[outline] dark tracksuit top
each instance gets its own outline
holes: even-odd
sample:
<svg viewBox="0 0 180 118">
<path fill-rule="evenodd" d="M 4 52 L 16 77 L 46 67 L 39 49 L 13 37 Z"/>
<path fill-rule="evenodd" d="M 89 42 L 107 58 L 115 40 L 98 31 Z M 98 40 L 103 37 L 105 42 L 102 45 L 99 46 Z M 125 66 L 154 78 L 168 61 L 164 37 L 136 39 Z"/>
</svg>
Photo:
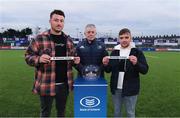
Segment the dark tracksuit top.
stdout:
<svg viewBox="0 0 180 118">
<path fill-rule="evenodd" d="M 108 52 L 106 51 L 105 46 L 102 42 L 96 41 L 96 39 L 90 43 L 89 43 L 86 38 L 85 41 L 80 42 L 77 46 L 76 49 L 76 55 L 80 57 L 80 64 L 76 65 L 75 66 L 75 67 L 78 71 L 78 77 L 82 77 L 81 72 L 82 72 L 82 68 L 85 66 L 90 65 L 95 65 L 99 67 L 100 67 L 101 71 L 101 73 L 100 77 L 104 77 L 104 68 L 102 62 L 103 57 L 108 56 Z"/>
</svg>

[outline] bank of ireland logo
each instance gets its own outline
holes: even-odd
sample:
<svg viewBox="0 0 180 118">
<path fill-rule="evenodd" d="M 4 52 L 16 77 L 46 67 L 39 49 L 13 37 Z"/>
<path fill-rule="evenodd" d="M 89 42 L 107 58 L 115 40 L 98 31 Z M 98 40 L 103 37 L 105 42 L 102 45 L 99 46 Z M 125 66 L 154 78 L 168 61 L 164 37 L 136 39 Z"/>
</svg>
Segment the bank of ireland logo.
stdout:
<svg viewBox="0 0 180 118">
<path fill-rule="evenodd" d="M 88 108 L 90 108 L 98 106 L 100 104 L 100 100 L 96 97 L 92 96 L 85 96 L 87 97 L 83 97 L 80 101 L 80 104 L 85 107 Z"/>
</svg>

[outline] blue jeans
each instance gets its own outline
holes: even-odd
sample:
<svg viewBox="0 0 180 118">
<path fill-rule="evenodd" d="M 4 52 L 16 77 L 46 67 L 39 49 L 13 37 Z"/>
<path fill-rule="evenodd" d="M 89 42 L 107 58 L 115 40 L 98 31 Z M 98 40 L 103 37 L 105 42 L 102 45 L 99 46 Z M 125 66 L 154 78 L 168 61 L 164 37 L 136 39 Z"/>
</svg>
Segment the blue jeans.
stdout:
<svg viewBox="0 0 180 118">
<path fill-rule="evenodd" d="M 115 92 L 114 96 L 113 94 L 112 96 L 114 107 L 114 116 L 117 117 L 122 117 L 122 107 L 123 103 L 125 105 L 125 109 L 126 111 L 127 117 L 135 117 L 135 108 L 137 99 L 137 95 L 133 96 L 126 96 L 122 97 L 122 89 L 117 89 Z"/>
</svg>

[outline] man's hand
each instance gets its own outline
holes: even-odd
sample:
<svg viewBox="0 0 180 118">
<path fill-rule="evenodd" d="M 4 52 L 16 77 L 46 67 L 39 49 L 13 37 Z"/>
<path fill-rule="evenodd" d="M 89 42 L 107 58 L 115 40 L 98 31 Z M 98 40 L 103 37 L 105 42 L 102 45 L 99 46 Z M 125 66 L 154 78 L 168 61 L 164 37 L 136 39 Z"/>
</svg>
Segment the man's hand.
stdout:
<svg viewBox="0 0 180 118">
<path fill-rule="evenodd" d="M 137 64 L 137 57 L 132 55 L 128 57 L 130 58 L 129 59 L 132 64 L 135 65 Z"/>
<path fill-rule="evenodd" d="M 109 62 L 109 60 L 108 56 L 105 56 L 102 61 L 103 65 L 107 66 Z"/>
<path fill-rule="evenodd" d="M 45 54 L 41 55 L 39 59 L 39 63 L 49 63 L 51 58 L 49 55 Z"/>
</svg>

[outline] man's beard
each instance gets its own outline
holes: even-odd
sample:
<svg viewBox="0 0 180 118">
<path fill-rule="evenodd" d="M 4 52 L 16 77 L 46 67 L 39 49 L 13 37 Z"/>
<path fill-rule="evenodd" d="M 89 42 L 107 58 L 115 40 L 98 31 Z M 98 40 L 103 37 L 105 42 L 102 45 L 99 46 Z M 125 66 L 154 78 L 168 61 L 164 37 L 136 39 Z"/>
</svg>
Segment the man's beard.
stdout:
<svg viewBox="0 0 180 118">
<path fill-rule="evenodd" d="M 62 30 L 57 30 L 54 28 L 52 28 L 53 31 L 57 33 L 60 33 L 61 31 Z"/>
<path fill-rule="evenodd" d="M 58 30 L 54 29 L 54 30 L 56 33 L 60 33 L 61 31 L 62 30 Z"/>
</svg>

